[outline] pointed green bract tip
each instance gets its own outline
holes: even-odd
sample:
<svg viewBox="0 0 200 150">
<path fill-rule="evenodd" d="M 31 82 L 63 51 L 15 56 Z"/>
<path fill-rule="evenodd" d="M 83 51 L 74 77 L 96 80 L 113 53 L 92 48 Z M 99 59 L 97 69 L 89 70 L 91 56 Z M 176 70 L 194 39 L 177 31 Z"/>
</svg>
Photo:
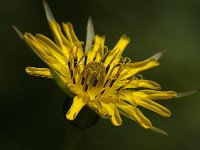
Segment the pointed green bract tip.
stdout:
<svg viewBox="0 0 200 150">
<path fill-rule="evenodd" d="M 12 26 L 12 27 L 21 39 L 23 39 L 23 37 L 24 37 L 22 32 L 15 26 Z"/>
<path fill-rule="evenodd" d="M 156 60 L 157 61 L 163 56 L 166 51 L 167 50 L 162 50 L 164 51 L 161 51 L 150 57 L 149 59 L 153 59 L 152 58 Z"/>
<path fill-rule="evenodd" d="M 47 3 L 46 0 L 43 0 L 43 6 L 45 11 L 46 17 L 48 21 L 51 21 L 55 20 L 55 19 L 50 9 L 50 8 Z"/>
<path fill-rule="evenodd" d="M 86 32 L 87 30 L 86 37 L 86 42 L 85 51 L 87 52 L 91 46 L 95 36 L 94 28 L 93 24 L 92 19 L 90 16 L 88 19 L 87 25 L 87 29 Z"/>
<path fill-rule="evenodd" d="M 156 127 L 152 126 L 149 128 L 149 129 L 155 132 L 168 136 L 168 133 L 165 131 Z"/>
<path fill-rule="evenodd" d="M 72 93 L 66 85 L 65 81 L 64 83 L 63 81 L 60 77 L 56 71 L 50 68 L 49 70 L 50 70 L 51 75 L 54 80 L 58 85 L 68 96 L 73 97 L 74 97 Z"/>
<path fill-rule="evenodd" d="M 199 88 L 195 90 L 194 90 L 181 93 L 177 93 L 176 99 L 177 98 L 179 98 L 187 96 L 192 95 L 196 93 L 200 92 L 200 88 Z"/>
</svg>

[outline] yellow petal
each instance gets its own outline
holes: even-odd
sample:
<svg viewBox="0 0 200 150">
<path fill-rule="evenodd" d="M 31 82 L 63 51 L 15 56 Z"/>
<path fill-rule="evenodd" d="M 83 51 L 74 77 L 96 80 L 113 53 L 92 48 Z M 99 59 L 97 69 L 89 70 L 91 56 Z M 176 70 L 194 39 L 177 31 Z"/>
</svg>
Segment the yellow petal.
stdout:
<svg viewBox="0 0 200 150">
<path fill-rule="evenodd" d="M 105 108 L 103 108 L 100 102 L 101 101 L 92 100 L 94 101 L 88 101 L 87 105 L 99 115 L 102 117 L 107 119 L 109 117 L 105 116 L 107 115 L 107 110 L 106 112 Z"/>
<path fill-rule="evenodd" d="M 130 91 L 126 90 L 128 91 L 123 91 L 122 94 L 121 99 L 123 99 L 123 101 L 126 97 L 126 101 L 129 101 L 132 105 L 132 103 L 138 105 L 139 105 L 150 110 L 159 114 L 165 117 L 169 117 L 171 114 L 171 113 L 168 109 L 161 105 L 147 98 L 146 99 L 146 95 L 144 95 L 138 91 Z"/>
<path fill-rule="evenodd" d="M 53 69 L 50 68 L 50 72 L 52 77 L 54 80 L 58 85 L 68 96 L 73 97 L 74 97 L 71 91 L 66 85 L 71 84 L 72 82 L 71 77 L 70 79 L 69 74 L 68 76 L 66 75 L 67 76 L 62 75 L 66 73 L 64 71 L 63 74 L 61 74 L 57 71 Z"/>
<path fill-rule="evenodd" d="M 29 33 L 25 33 L 24 38 L 25 41 L 32 50 L 45 62 L 45 59 L 48 58 L 48 55 L 40 45 L 38 45 L 38 44 L 35 37 L 31 34 Z"/>
<path fill-rule="evenodd" d="M 124 79 L 132 76 L 142 71 L 158 66 L 160 64 L 154 59 L 148 59 L 143 61 L 132 63 L 128 63 L 124 69 L 121 73 L 119 77 L 119 78 Z"/>
<path fill-rule="evenodd" d="M 69 47 L 67 47 L 64 49 L 62 49 L 55 44 L 52 40 L 45 36 L 41 34 L 36 34 L 36 35 L 35 37 L 46 44 L 49 49 L 47 49 L 47 51 L 51 51 L 53 54 L 54 52 L 58 53 L 64 57 L 66 58 L 64 59 L 69 59 L 69 55 L 70 51 Z"/>
<path fill-rule="evenodd" d="M 118 42 L 113 49 L 115 51 L 116 50 L 120 51 L 120 54 L 122 54 L 125 48 L 126 48 L 130 41 L 130 38 L 126 37 L 126 35 L 122 35 Z"/>
<path fill-rule="evenodd" d="M 129 105 L 124 102 L 119 102 L 115 104 L 115 105 L 121 109 L 122 112 L 123 110 L 123 114 L 124 114 L 129 117 L 129 118 L 134 119 L 143 127 L 146 129 L 150 128 L 152 126 L 150 121 L 148 121 L 150 120 L 146 118 L 139 109 L 133 106 Z"/>
<path fill-rule="evenodd" d="M 73 102 L 69 110 L 66 115 L 66 118 L 70 120 L 74 120 L 75 119 L 77 115 L 83 107 L 87 102 L 87 100 L 83 98 L 76 96 L 75 98 L 74 96 Z"/>
<path fill-rule="evenodd" d="M 122 122 L 120 115 L 117 108 L 114 104 L 111 103 L 107 104 L 102 102 L 101 104 L 104 109 L 105 107 L 105 111 L 106 110 L 108 114 L 106 115 L 110 116 L 110 119 L 112 123 L 116 126 L 120 126 Z"/>
<path fill-rule="evenodd" d="M 94 44 L 92 48 L 88 51 L 88 55 L 87 62 L 88 63 L 94 60 L 94 59 L 98 62 L 101 60 L 104 54 L 104 47 L 105 37 L 103 36 L 96 35 L 94 40 Z"/>
<path fill-rule="evenodd" d="M 78 39 L 74 31 L 73 27 L 71 23 L 64 23 L 62 24 L 63 28 L 63 29 L 66 35 L 68 40 L 72 46 L 72 51 L 74 56 L 78 57 L 78 61 L 80 60 L 83 55 L 83 51 L 82 47 L 81 43 L 82 44 Z"/>
<path fill-rule="evenodd" d="M 142 97 L 134 97 L 135 102 L 139 105 L 143 107 L 159 114 L 165 117 L 169 117 L 171 114 L 171 113 L 168 109 L 161 105 L 157 103 L 156 103 L 153 101 L 149 99 Z"/>
<path fill-rule="evenodd" d="M 53 50 L 42 41 L 39 39 L 35 37 L 31 34 L 30 33 L 26 33 L 24 36 L 24 39 L 25 41 L 28 45 L 42 60 L 49 66 L 54 69 L 58 70 L 62 69 L 64 65 L 62 64 L 61 63 L 61 62 L 57 60 L 55 56 L 52 52 Z M 60 55 L 57 55 L 62 57 L 60 58 L 66 59 Z M 64 59 L 63 62 L 64 64 Z"/>
<path fill-rule="evenodd" d="M 159 100 L 168 99 L 175 98 L 177 95 L 177 93 L 173 91 L 162 91 L 146 90 L 139 90 L 141 91 L 133 92 L 133 95 L 137 96 L 141 97 L 140 96 L 148 98 L 154 100 Z"/>
<path fill-rule="evenodd" d="M 134 100 L 132 94 L 128 93 L 127 95 L 127 92 L 120 92 L 119 96 L 118 96 L 120 100 L 125 101 L 123 102 L 127 102 L 136 107 L 137 107 L 136 101 Z"/>
<path fill-rule="evenodd" d="M 129 43 L 130 42 L 130 38 L 129 38 L 124 35 L 122 36 L 121 37 L 118 42 L 113 49 L 114 50 L 108 51 L 107 52 L 105 55 L 106 58 L 104 60 L 104 67 L 106 68 L 107 72 L 107 74 L 110 74 L 110 71 L 114 68 L 112 67 L 116 67 L 117 64 L 121 62 L 119 61 L 123 58 L 121 56 L 123 52 Z"/>
<path fill-rule="evenodd" d="M 117 62 L 112 62 L 112 63 L 116 64 L 120 58 L 125 48 L 126 48 L 130 41 L 130 38 L 129 38 L 124 35 L 119 39 L 119 40 L 118 42 L 113 49 L 108 55 L 106 58 L 104 64 L 106 68 L 111 62 L 112 61 L 114 57 L 117 58 L 115 57 L 119 58 L 115 61 Z"/>
<path fill-rule="evenodd" d="M 27 67 L 26 70 L 27 73 L 31 75 L 39 76 L 48 78 L 52 78 L 52 77 L 48 68 L 41 68 L 31 67 Z"/>
<path fill-rule="evenodd" d="M 67 57 L 65 57 L 57 46 L 49 39 L 44 36 L 39 34 L 34 37 L 34 36 L 29 33 L 26 33 L 24 36 L 24 38 L 26 42 L 41 59 L 50 67 L 55 70 L 59 72 L 61 72 L 61 74 L 65 76 L 69 75 L 68 65 L 66 65 L 68 61 Z"/>
<path fill-rule="evenodd" d="M 74 31 L 73 27 L 71 23 L 62 23 L 63 28 L 65 33 L 67 37 L 67 38 L 71 44 L 72 45 L 76 44 L 74 43 L 79 43 L 79 41 Z"/>
<path fill-rule="evenodd" d="M 136 80 L 138 79 L 136 79 L 131 81 L 124 87 L 127 88 L 142 88 L 140 87 L 145 88 L 147 88 L 156 90 L 161 89 L 160 85 L 157 83 L 153 81 L 140 79 Z"/>
<path fill-rule="evenodd" d="M 36 35 L 35 40 L 36 40 L 38 45 L 40 45 L 41 48 L 47 53 L 48 53 L 49 56 L 47 57 L 53 58 L 63 65 L 66 65 L 68 61 L 68 60 L 64 55 L 54 43 L 49 39 L 42 35 Z"/>
<path fill-rule="evenodd" d="M 79 85 L 75 84 L 67 84 L 67 86 L 70 90 L 70 92 L 71 90 L 73 94 L 74 93 L 76 95 L 78 95 L 83 92 L 83 87 Z"/>
<path fill-rule="evenodd" d="M 60 48 L 65 50 L 69 52 L 69 48 L 72 48 L 72 45 L 70 43 L 63 34 L 61 30 L 60 26 L 57 22 L 52 20 L 52 21 L 49 22 L 49 25 L 55 41 L 56 43 Z"/>
<path fill-rule="evenodd" d="M 69 69 L 67 65 L 64 65 L 59 62 L 59 61 L 54 58 L 48 58 L 47 60 L 46 58 L 47 65 L 54 70 L 56 70 L 59 74 L 60 72 L 60 75 L 64 77 L 69 78 L 71 77 Z"/>
</svg>

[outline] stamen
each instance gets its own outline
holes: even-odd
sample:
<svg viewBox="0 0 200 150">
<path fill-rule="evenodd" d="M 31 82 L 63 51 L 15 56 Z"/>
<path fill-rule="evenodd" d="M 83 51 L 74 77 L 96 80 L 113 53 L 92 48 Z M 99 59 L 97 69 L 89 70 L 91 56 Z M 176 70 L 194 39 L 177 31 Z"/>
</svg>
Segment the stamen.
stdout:
<svg viewBox="0 0 200 150">
<path fill-rule="evenodd" d="M 108 73 L 110 66 L 109 64 L 106 68 L 106 75 Z"/>
<path fill-rule="evenodd" d="M 120 65 L 118 70 L 116 74 L 115 74 L 113 78 L 118 78 L 121 72 L 122 72 L 125 65 L 125 63 L 123 62 L 118 64 L 120 64 Z"/>
<path fill-rule="evenodd" d="M 118 51 L 114 56 L 110 62 L 110 63 L 114 63 L 112 62 L 117 58 L 119 58 L 119 55 L 118 57 L 116 56 L 120 53 Z M 119 61 L 124 58 L 122 57 L 121 56 Z"/>
<path fill-rule="evenodd" d="M 84 90 L 87 91 L 88 89 L 88 85 L 85 85 L 85 86 Z"/>
<path fill-rule="evenodd" d="M 120 87 L 115 91 L 119 91 L 125 86 L 120 86 L 122 87 Z"/>
<path fill-rule="evenodd" d="M 111 76 L 111 75 L 113 71 L 117 66 L 121 66 L 121 62 L 123 61 L 123 57 L 120 56 L 120 58 L 119 62 L 110 67 L 110 64 L 108 70 L 106 74 L 108 74 L 109 71 L 109 75 L 107 75 L 107 77 L 110 76 Z M 111 65 L 113 62 L 116 58 L 114 56 L 110 63 Z M 116 56 L 118 54 L 117 52 Z M 118 58 L 119 58 L 119 57 L 118 56 Z M 107 65 L 107 67 L 108 67 L 108 66 Z M 110 71 L 110 69 L 111 69 L 111 70 Z"/>
<path fill-rule="evenodd" d="M 93 88 L 94 87 L 97 85 L 98 81 L 96 78 L 93 84 Z"/>
<path fill-rule="evenodd" d="M 143 76 L 140 74 L 136 75 L 141 78 L 138 79 L 137 77 L 137 80 L 143 80 Z"/>
<path fill-rule="evenodd" d="M 87 56 L 85 56 L 84 66 L 86 66 L 87 60 Z"/>
<path fill-rule="evenodd" d="M 74 66 L 73 68 L 74 64 L 74 56 L 72 55 L 69 56 L 68 66 L 70 70 L 73 70 Z"/>
<path fill-rule="evenodd" d="M 113 79 L 112 81 L 111 79 L 111 82 L 109 86 L 109 87 L 113 87 L 112 86 L 116 80 L 117 79 Z"/>
<path fill-rule="evenodd" d="M 79 49 L 81 48 L 82 49 L 83 42 L 78 42 L 74 43 L 74 44 L 72 48 L 72 50 L 73 56 L 77 57 L 78 55 Z"/>
<path fill-rule="evenodd" d="M 100 91 L 95 97 L 97 99 L 103 95 L 106 90 L 107 89 L 104 89 Z"/>
<path fill-rule="evenodd" d="M 70 64 L 70 62 L 68 62 L 68 68 L 71 69 Z"/>
<path fill-rule="evenodd" d="M 76 83 L 74 77 L 73 80 L 73 84 L 75 84 Z"/>
<path fill-rule="evenodd" d="M 117 88 L 118 93 L 119 91 L 123 91 L 126 87 L 131 81 L 136 80 L 134 78 L 130 80 L 125 79 L 125 84 L 118 89 Z"/>
<path fill-rule="evenodd" d="M 97 78 L 97 72 L 96 71 L 92 71 L 91 69 L 91 75 L 90 73 L 91 77 L 89 81 L 88 82 L 88 86 L 90 90 L 93 86 L 94 88 L 94 83 Z"/>
<path fill-rule="evenodd" d="M 99 54 L 99 49 L 98 49 L 95 54 L 94 59 L 93 57 L 93 61 L 96 60 L 97 56 L 98 52 Z"/>
<path fill-rule="evenodd" d="M 131 59 L 127 57 L 124 58 L 125 64 L 127 64 L 131 62 Z"/>
<path fill-rule="evenodd" d="M 73 70 L 70 70 L 70 73 L 72 79 L 73 77 Z"/>
<path fill-rule="evenodd" d="M 104 88 L 106 86 L 109 80 L 107 79 L 104 85 Z"/>
<path fill-rule="evenodd" d="M 102 96 L 105 91 L 105 89 L 100 93 Z"/>
<path fill-rule="evenodd" d="M 86 88 L 86 84 L 87 86 L 87 90 L 89 90 L 94 87 L 98 87 L 103 86 L 105 74 L 106 70 L 102 63 L 103 62 L 98 62 L 98 63 L 94 61 L 93 61 L 89 63 L 85 66 L 85 67 L 81 74 L 82 78 L 81 83 L 84 87 L 85 90 Z"/>
<path fill-rule="evenodd" d="M 77 65 L 79 65 L 79 64 L 83 59 L 87 57 L 87 53 L 84 53 L 83 55 L 78 62 Z M 85 64 L 84 63 L 84 65 L 85 65 Z"/>
<path fill-rule="evenodd" d="M 112 66 L 112 68 L 110 72 L 108 71 L 109 70 L 110 70 L 110 66 L 109 64 L 106 68 L 106 74 L 108 74 L 108 72 L 109 72 L 109 75 L 107 75 L 107 80 L 106 81 L 104 85 L 105 88 L 105 86 L 108 87 L 106 86 L 112 87 L 112 86 L 114 83 L 118 78 L 120 74 L 123 70 L 123 68 L 126 64 L 131 62 L 131 61 L 127 56 L 126 58 L 120 57 L 120 59 L 118 63 Z M 112 74 L 114 69 L 117 67 L 118 67 L 119 65 L 119 67 L 116 74 L 111 78 L 113 79 L 109 79 L 109 78 Z M 113 59 L 112 59 L 111 62 L 115 60 Z"/>
<path fill-rule="evenodd" d="M 82 77 L 81 84 L 82 85 L 83 85 L 85 81 L 85 77 Z"/>
<path fill-rule="evenodd" d="M 77 58 L 75 56 L 74 61 L 74 66 L 77 67 Z"/>
<path fill-rule="evenodd" d="M 104 52 L 106 52 L 103 57 L 102 60 L 102 62 L 104 62 L 108 55 L 111 51 L 112 50 L 107 50 Z M 107 49 L 108 49 L 108 48 L 107 47 Z"/>
<path fill-rule="evenodd" d="M 106 46 L 104 46 L 104 52 L 105 54 L 108 50 L 108 47 Z"/>
</svg>

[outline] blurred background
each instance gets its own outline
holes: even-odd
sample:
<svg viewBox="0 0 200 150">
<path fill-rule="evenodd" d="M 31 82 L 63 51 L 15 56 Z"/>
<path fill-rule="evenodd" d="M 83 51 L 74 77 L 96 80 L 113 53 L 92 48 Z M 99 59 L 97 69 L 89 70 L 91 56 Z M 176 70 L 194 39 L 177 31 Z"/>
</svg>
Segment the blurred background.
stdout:
<svg viewBox="0 0 200 150">
<path fill-rule="evenodd" d="M 85 41 L 86 25 L 87 19 L 90 15 L 93 19 L 96 34 L 105 35 L 107 45 L 112 48 L 123 33 L 132 38 L 132 40 L 123 55 L 128 56 L 135 61 L 142 60 L 162 50 L 167 50 L 165 56 L 160 60 L 161 66 L 143 73 L 142 74 L 144 78 L 154 80 L 161 84 L 164 90 L 174 90 L 178 92 L 182 92 L 198 88 L 200 87 L 200 0 L 108 0 L 48 0 L 48 3 L 52 10 L 58 22 L 69 22 L 73 23 L 75 31 L 80 40 Z M 16 25 L 23 32 L 40 33 L 52 37 L 46 20 L 41 0 L 11 0 L 1 1 L 0 8 L 0 41 L 1 45 L 0 52 L 0 66 L 1 70 L 0 77 L 0 149 L 3 150 L 68 150 L 71 141 L 77 140 L 75 134 L 64 119 L 62 109 L 65 95 L 51 79 L 36 77 L 27 75 L 24 70 L 28 66 L 44 67 L 46 66 L 19 38 L 10 25 Z M 122 150 L 120 149 L 131 150 L 150 149 L 175 150 L 179 149 L 186 150 L 195 150 L 200 148 L 200 93 L 183 98 L 160 102 L 170 109 L 172 113 L 171 118 L 164 118 L 147 110 L 143 110 L 144 114 L 151 120 L 154 125 L 163 129 L 168 132 L 169 136 L 165 136 L 142 128 L 132 121 L 123 117 L 123 124 L 119 127 L 115 127 L 107 120 L 101 119 L 96 126 L 83 132 L 77 145 L 77 150 L 108 149 Z"/>
</svg>

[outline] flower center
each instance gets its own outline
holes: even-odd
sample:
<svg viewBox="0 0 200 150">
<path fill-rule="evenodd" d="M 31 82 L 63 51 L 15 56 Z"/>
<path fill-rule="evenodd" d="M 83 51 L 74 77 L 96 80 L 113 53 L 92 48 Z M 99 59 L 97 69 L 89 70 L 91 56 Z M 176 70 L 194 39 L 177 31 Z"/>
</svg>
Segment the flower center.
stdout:
<svg viewBox="0 0 200 150">
<path fill-rule="evenodd" d="M 93 61 L 89 63 L 88 63 L 85 67 L 81 74 L 82 74 L 82 78 L 81 83 L 83 86 L 85 91 L 89 90 L 93 87 L 99 87 L 103 86 L 104 80 L 106 74 L 106 70 L 102 63 L 101 62 L 97 62 Z"/>
</svg>

